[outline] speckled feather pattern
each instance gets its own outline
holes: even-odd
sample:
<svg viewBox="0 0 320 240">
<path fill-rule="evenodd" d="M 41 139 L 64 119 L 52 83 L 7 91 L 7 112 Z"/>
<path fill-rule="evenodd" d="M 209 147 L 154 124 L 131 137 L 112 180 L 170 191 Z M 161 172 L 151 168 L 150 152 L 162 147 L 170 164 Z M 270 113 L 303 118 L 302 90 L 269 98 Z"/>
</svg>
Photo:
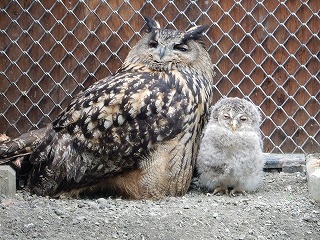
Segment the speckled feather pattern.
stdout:
<svg viewBox="0 0 320 240">
<path fill-rule="evenodd" d="M 141 153 L 145 149 L 150 148 L 157 142 L 169 139 L 181 132 L 186 130 L 186 123 L 196 120 L 191 118 L 192 114 L 197 106 L 197 102 L 204 101 L 199 97 L 201 92 L 192 92 L 189 86 L 182 86 L 187 83 L 179 74 L 151 72 L 147 69 L 140 68 L 139 71 L 131 72 L 125 71 L 107 79 L 102 80 L 82 93 L 78 97 L 53 124 L 54 129 L 62 129 L 70 134 L 74 140 L 75 146 L 80 150 L 88 150 L 101 155 L 124 156 L 132 156 L 133 153 Z M 191 74 L 188 83 L 193 84 L 193 80 Z M 196 97 L 193 99 L 186 99 L 188 95 Z"/>
</svg>

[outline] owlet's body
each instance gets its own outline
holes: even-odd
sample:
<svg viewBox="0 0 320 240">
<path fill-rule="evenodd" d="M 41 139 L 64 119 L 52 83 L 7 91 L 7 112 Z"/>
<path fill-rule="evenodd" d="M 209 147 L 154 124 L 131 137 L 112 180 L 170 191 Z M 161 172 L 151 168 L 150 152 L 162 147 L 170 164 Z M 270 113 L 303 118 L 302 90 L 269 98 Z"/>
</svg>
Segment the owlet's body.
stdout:
<svg viewBox="0 0 320 240">
<path fill-rule="evenodd" d="M 188 189 L 194 168 L 201 135 L 209 116 L 209 110 L 212 94 L 214 70 L 210 58 L 200 39 L 206 27 L 198 26 L 185 31 L 161 29 L 157 21 L 146 19 L 148 30 L 144 36 L 129 53 L 123 65 L 116 74 L 101 80 L 76 96 L 69 105 L 48 128 L 37 133 L 42 136 L 40 142 L 38 136 L 35 147 L 22 137 L 0 146 L 0 156 L 7 158 L 29 145 L 32 154 L 23 160 L 21 171 L 28 174 L 27 186 L 33 192 L 40 195 L 59 196 L 76 196 L 82 192 L 97 192 L 112 193 L 133 199 L 150 198 L 160 198 L 166 195 L 176 196 L 183 195 Z M 32 133 L 27 138 L 35 139 Z"/>
<path fill-rule="evenodd" d="M 257 107 L 247 100 L 238 98 L 223 98 L 213 106 L 210 120 L 204 132 L 204 135 L 201 143 L 196 165 L 199 178 L 199 184 L 201 188 L 210 191 L 227 193 L 231 189 L 230 194 L 250 192 L 257 191 L 262 182 L 263 176 L 264 159 L 262 153 L 262 142 L 259 129 L 261 119 Z"/>
</svg>

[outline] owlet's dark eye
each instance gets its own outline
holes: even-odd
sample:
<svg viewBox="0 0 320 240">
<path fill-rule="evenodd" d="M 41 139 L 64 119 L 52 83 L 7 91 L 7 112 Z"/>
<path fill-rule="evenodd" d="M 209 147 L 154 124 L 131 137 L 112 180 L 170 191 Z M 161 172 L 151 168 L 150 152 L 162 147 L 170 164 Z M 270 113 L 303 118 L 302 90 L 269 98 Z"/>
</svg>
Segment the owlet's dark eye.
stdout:
<svg viewBox="0 0 320 240">
<path fill-rule="evenodd" d="M 231 118 L 229 114 L 225 114 L 223 115 L 224 119 L 230 119 Z"/>
<path fill-rule="evenodd" d="M 240 121 L 244 122 L 247 121 L 247 117 L 246 116 L 242 116 L 241 118 L 240 116 Z"/>
<path fill-rule="evenodd" d="M 155 40 L 150 40 L 149 43 L 149 47 L 152 48 L 156 48 L 158 46 L 158 42 Z"/>
<path fill-rule="evenodd" d="M 185 44 L 177 44 L 175 45 L 174 46 L 174 50 L 178 50 L 179 51 L 184 52 L 188 50 L 188 46 Z"/>
</svg>

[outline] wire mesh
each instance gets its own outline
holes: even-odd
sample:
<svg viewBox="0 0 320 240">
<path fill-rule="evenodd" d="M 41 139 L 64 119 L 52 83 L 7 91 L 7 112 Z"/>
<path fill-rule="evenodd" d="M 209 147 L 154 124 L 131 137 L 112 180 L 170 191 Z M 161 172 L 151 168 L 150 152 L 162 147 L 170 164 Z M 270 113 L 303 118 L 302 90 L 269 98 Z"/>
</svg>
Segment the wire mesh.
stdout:
<svg viewBox="0 0 320 240">
<path fill-rule="evenodd" d="M 211 57 L 217 68 L 213 104 L 222 96 L 248 97 L 260 108 L 263 115 L 261 129 L 264 139 L 264 151 L 276 153 L 308 153 L 320 151 L 319 139 L 320 134 L 319 73 L 319 32 L 320 20 L 318 15 L 320 4 L 318 0 L 300 1 L 296 0 L 284 1 L 255 1 L 243 0 L 209 1 L 205 0 L 191 1 L 100 1 L 96 0 L 86 1 L 21 0 L 17 1 L 3 0 L 0 5 L 0 132 L 13 137 L 34 128 L 38 128 L 52 121 L 76 93 L 94 82 L 115 72 L 121 65 L 131 47 L 140 39 L 144 23 L 143 16 L 154 18 L 160 22 L 163 27 L 184 29 L 197 24 L 205 24 L 211 26 L 205 36 L 205 42 Z"/>
</svg>

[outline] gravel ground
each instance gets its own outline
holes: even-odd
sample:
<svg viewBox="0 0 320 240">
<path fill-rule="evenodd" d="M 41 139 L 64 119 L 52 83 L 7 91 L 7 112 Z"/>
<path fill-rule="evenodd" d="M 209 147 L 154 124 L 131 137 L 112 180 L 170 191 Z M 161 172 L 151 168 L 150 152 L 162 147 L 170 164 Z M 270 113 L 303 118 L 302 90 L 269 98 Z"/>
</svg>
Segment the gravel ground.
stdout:
<svg viewBox="0 0 320 240">
<path fill-rule="evenodd" d="M 277 173 L 266 173 L 263 187 L 259 192 L 243 196 L 230 197 L 226 196 L 215 196 L 203 193 L 194 186 L 185 197 L 172 197 L 157 201 L 146 200 L 140 201 L 132 201 L 115 198 L 67 199 L 52 199 L 30 195 L 23 191 L 18 191 L 14 198 L 0 196 L 0 239 L 137 239 L 309 239 L 320 239 L 320 205 L 309 199 L 305 175 L 299 173 L 287 174 L 275 172 Z"/>
</svg>

